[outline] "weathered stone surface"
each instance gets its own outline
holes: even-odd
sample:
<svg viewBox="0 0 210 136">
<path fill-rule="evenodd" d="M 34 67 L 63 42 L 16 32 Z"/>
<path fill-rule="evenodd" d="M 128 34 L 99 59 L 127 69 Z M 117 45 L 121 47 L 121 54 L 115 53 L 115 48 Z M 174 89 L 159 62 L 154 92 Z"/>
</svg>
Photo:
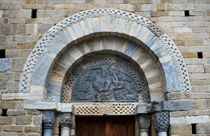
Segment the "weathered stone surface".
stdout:
<svg viewBox="0 0 210 136">
<path fill-rule="evenodd" d="M 180 111 L 191 110 L 195 110 L 196 106 L 194 101 L 165 101 L 163 102 L 154 103 L 153 106 L 153 110 L 156 111 L 160 111 L 164 110 L 165 111 Z"/>
<path fill-rule="evenodd" d="M 33 117 L 33 124 L 36 125 L 41 125 L 42 123 L 42 116 L 40 115 L 38 116 Z"/>
<path fill-rule="evenodd" d="M 25 132 L 32 132 L 41 133 L 41 127 L 39 126 L 27 126 L 29 127 L 25 127 Z"/>
<path fill-rule="evenodd" d="M 210 126 L 209 128 L 210 124 L 210 123 L 203 123 L 201 124 L 196 124 L 196 130 L 197 134 L 210 134 Z"/>
<path fill-rule="evenodd" d="M 3 131 L 8 132 L 23 132 L 23 128 L 25 127 L 21 126 L 14 126 L 10 125 L 8 126 L 3 126 Z"/>
<path fill-rule="evenodd" d="M 177 118 L 170 117 L 170 124 L 184 124 L 185 122 L 185 118 L 183 117 L 175 117 Z"/>
<path fill-rule="evenodd" d="M 26 60 L 24 59 L 14 59 L 12 60 L 11 71 L 22 71 L 24 66 L 24 64 Z"/>
<path fill-rule="evenodd" d="M 11 125 L 13 122 L 13 117 L 2 117 L 1 115 L 0 120 L 0 125 Z"/>
<path fill-rule="evenodd" d="M 15 101 L 0 101 L 0 108 L 3 109 L 15 109 L 16 105 L 15 107 L 16 103 Z"/>
<path fill-rule="evenodd" d="M 45 85 L 47 76 L 49 71 L 48 70 L 49 67 L 53 60 L 49 57 L 45 55 L 42 55 L 42 56 L 38 62 L 36 66 L 38 68 L 36 68 L 37 70 L 33 72 L 32 77 L 33 77 L 32 80 L 32 84 L 35 85 Z"/>
<path fill-rule="evenodd" d="M 7 113 L 8 116 L 14 116 L 25 115 L 26 113 L 26 111 L 22 111 L 12 110 L 8 110 Z"/>
<path fill-rule="evenodd" d="M 19 116 L 17 117 L 16 118 L 16 124 L 19 125 L 28 125 L 32 123 L 32 116 Z"/>
<path fill-rule="evenodd" d="M 163 109 L 171 111 L 176 111 L 177 110 L 181 111 L 186 110 L 194 110 L 195 108 L 195 102 L 193 101 L 167 101 L 163 102 Z"/>
<path fill-rule="evenodd" d="M 178 124 L 176 125 L 171 125 L 170 130 L 172 135 L 173 134 L 192 134 L 191 127 L 191 125 L 184 125 Z"/>
<path fill-rule="evenodd" d="M 0 136 L 16 136 L 16 132 L 0 132 Z"/>
<path fill-rule="evenodd" d="M 0 72 L 9 72 L 11 67 L 11 59 L 6 58 L 4 59 L 0 59 Z"/>
<path fill-rule="evenodd" d="M 202 123 L 209 122 L 210 120 L 209 116 L 207 115 L 203 115 L 205 116 L 187 116 L 186 119 L 186 123 Z"/>
<path fill-rule="evenodd" d="M 171 93 L 167 93 L 167 96 L 168 100 L 178 100 L 182 98 L 182 94 L 180 93 L 175 93 L 177 92 L 173 93 L 175 92 Z"/>
<path fill-rule="evenodd" d="M 176 69 L 176 66 L 171 62 L 166 63 L 162 64 L 162 68 L 164 69 L 165 78 L 166 86 L 166 91 L 170 92 L 175 91 L 179 91 L 180 89 L 180 82 L 178 77 L 178 73 Z"/>
</svg>

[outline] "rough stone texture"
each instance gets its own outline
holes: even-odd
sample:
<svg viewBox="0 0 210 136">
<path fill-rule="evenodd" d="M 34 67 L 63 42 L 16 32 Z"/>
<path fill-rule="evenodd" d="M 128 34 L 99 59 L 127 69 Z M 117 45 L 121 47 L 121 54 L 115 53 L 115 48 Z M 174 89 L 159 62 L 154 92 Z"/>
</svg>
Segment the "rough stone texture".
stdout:
<svg viewBox="0 0 210 136">
<path fill-rule="evenodd" d="M 184 125 L 178 124 L 176 125 L 171 125 L 170 129 L 170 133 L 173 134 L 179 134 L 177 135 L 181 134 L 179 135 L 186 134 L 192 134 L 191 125 Z"/>
<path fill-rule="evenodd" d="M 0 117 L 0 125 L 11 125 L 13 122 L 13 117 Z"/>
<path fill-rule="evenodd" d="M 19 116 L 17 117 L 16 118 L 16 124 L 19 125 L 30 125 L 32 122 L 32 116 Z"/>
<path fill-rule="evenodd" d="M 196 132 L 199 134 L 210 134 L 210 126 L 209 128 L 210 124 L 210 123 L 204 123 L 200 124 L 197 124 L 196 127 Z"/>
</svg>

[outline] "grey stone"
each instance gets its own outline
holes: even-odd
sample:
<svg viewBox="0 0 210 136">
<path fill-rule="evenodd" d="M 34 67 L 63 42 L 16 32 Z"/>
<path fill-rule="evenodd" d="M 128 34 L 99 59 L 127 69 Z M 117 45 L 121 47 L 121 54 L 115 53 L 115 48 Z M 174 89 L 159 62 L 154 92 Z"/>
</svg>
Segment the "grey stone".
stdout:
<svg viewBox="0 0 210 136">
<path fill-rule="evenodd" d="M 62 128 L 63 127 L 68 127 L 72 125 L 72 117 L 70 113 L 63 113 L 59 115 L 59 122 Z"/>
<path fill-rule="evenodd" d="M 133 54 L 136 50 L 138 47 L 137 45 L 130 42 L 129 43 L 126 50 L 125 49 L 125 54 L 129 56 L 129 57 L 133 55 Z"/>
<path fill-rule="evenodd" d="M 149 116 L 142 116 L 144 115 L 141 116 L 140 114 L 139 118 L 138 123 L 139 121 L 139 126 L 142 132 L 143 131 L 147 131 L 145 132 L 149 131 L 149 128 L 151 124 L 150 125 L 151 119 Z"/>
<path fill-rule="evenodd" d="M 7 58 L 3 58 L 5 59 L 0 59 L 0 72 L 9 72 L 10 71 L 11 63 L 11 59 Z"/>
<path fill-rule="evenodd" d="M 35 85 L 45 85 L 48 73 L 53 60 L 47 56 L 46 55 L 42 55 L 37 61 L 37 63 L 34 71 L 32 75 L 32 84 Z"/>
<path fill-rule="evenodd" d="M 44 128 L 51 128 L 52 130 L 54 123 L 54 112 L 52 111 L 43 111 L 43 114 L 42 119 L 44 124 Z"/>
<path fill-rule="evenodd" d="M 8 116 L 12 116 L 25 115 L 26 113 L 26 111 L 20 111 L 12 110 L 8 110 L 7 113 Z"/>
<path fill-rule="evenodd" d="M 61 87 L 56 85 L 48 85 L 48 94 L 51 95 L 60 95 L 61 89 Z"/>
<path fill-rule="evenodd" d="M 167 112 L 158 112 L 154 114 L 154 125 L 158 133 L 159 132 L 167 132 L 169 127 L 170 122 L 169 119 L 169 113 Z"/>
<path fill-rule="evenodd" d="M 42 116 L 35 116 L 33 119 L 33 124 L 36 125 L 41 125 L 42 123 Z"/>
<path fill-rule="evenodd" d="M 176 67 L 174 63 L 170 62 L 162 64 L 162 66 L 164 73 L 166 86 L 166 90 L 167 92 L 176 91 L 180 91 L 180 83 L 177 70 L 176 71 Z"/>
<path fill-rule="evenodd" d="M 14 132 L 0 132 L 0 136 L 16 136 L 16 133 Z"/>
<path fill-rule="evenodd" d="M 173 111 L 180 111 L 191 110 L 195 110 L 196 106 L 195 102 L 193 101 L 166 101 L 164 102 L 163 103 L 163 108 L 164 110 Z"/>
<path fill-rule="evenodd" d="M 153 103 L 153 111 L 181 111 L 194 110 L 196 109 L 196 105 L 194 101 L 165 101 L 163 102 Z"/>
<path fill-rule="evenodd" d="M 197 124 L 196 127 L 196 132 L 199 134 L 210 134 L 210 123 L 203 123 L 201 124 Z"/>
</svg>

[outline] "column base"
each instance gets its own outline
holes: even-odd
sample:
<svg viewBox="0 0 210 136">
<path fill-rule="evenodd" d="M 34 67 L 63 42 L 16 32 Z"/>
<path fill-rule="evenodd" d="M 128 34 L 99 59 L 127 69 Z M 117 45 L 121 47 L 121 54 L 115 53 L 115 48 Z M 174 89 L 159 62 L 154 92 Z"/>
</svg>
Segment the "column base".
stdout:
<svg viewBox="0 0 210 136">
<path fill-rule="evenodd" d="M 70 136 L 70 128 L 68 127 L 62 127 L 61 130 L 61 136 Z"/>
<path fill-rule="evenodd" d="M 149 136 L 148 132 L 140 132 L 140 136 Z"/>
<path fill-rule="evenodd" d="M 158 136 L 167 136 L 167 132 L 158 132 Z"/>
</svg>

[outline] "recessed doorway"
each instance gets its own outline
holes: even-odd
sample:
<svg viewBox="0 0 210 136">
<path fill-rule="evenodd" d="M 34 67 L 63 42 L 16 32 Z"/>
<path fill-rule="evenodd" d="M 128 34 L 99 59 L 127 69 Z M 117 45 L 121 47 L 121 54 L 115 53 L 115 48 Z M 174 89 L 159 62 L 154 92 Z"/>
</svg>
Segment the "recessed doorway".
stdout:
<svg viewBox="0 0 210 136">
<path fill-rule="evenodd" d="M 76 117 L 76 136 L 135 136 L 135 117 L 133 116 L 114 116 L 110 117 L 110 116 L 105 117 L 95 116 L 86 116 L 84 117 Z"/>
</svg>

